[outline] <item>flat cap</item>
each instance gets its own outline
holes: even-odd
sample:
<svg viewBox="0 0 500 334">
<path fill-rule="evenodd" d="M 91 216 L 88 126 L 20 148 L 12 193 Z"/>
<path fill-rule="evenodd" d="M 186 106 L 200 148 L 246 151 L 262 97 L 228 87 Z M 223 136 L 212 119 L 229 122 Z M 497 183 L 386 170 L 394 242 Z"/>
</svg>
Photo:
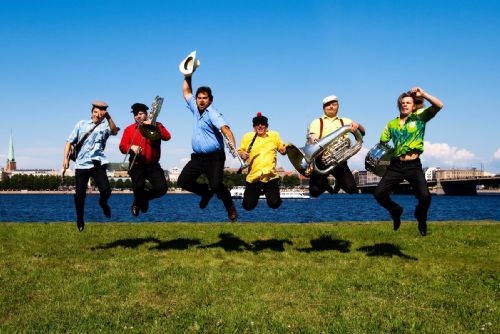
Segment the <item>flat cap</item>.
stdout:
<svg viewBox="0 0 500 334">
<path fill-rule="evenodd" d="M 142 103 L 134 103 L 131 107 L 132 111 L 131 112 L 135 114 L 139 112 L 140 111 L 145 111 L 149 110 L 149 107 L 146 105 Z"/>
<path fill-rule="evenodd" d="M 92 101 L 92 106 L 100 108 L 108 108 L 108 104 L 106 102 L 97 100 L 93 100 L 95 101 Z"/>
<path fill-rule="evenodd" d="M 322 102 L 323 104 L 323 105 L 333 101 L 338 101 L 338 97 L 334 95 L 330 95 L 330 96 L 325 97 Z"/>
</svg>

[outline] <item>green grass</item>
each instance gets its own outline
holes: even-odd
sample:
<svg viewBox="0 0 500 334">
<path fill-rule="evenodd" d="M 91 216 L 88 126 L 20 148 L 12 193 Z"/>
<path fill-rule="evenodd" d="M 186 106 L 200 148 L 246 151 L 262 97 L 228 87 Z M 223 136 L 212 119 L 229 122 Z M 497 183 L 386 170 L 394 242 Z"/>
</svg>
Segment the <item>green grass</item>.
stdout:
<svg viewBox="0 0 500 334">
<path fill-rule="evenodd" d="M 273 224 L 265 223 L 202 223 L 198 224 L 150 223 L 88 223 L 84 232 L 79 233 L 73 223 L 0 223 L 0 332 L 45 332 L 92 333 L 96 332 L 167 333 L 476 333 L 500 333 L 500 223 L 482 221 L 477 222 L 442 222 L 429 224 L 429 236 L 420 238 L 415 223 L 403 223 L 400 231 L 394 232 L 390 223 Z"/>
</svg>

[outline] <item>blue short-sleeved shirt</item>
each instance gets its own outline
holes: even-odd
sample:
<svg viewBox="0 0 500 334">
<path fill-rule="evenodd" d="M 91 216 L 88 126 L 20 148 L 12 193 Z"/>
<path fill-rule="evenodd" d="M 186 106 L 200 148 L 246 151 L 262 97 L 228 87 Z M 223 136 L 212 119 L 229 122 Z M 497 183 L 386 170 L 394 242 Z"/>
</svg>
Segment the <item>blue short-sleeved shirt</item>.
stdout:
<svg viewBox="0 0 500 334">
<path fill-rule="evenodd" d="M 193 115 L 193 125 L 192 148 L 195 153 L 210 153 L 224 149 L 224 141 L 220 129 L 227 124 L 222 115 L 211 104 L 200 116 L 196 103 L 196 98 L 192 95 L 187 103 L 189 108 Z"/>
<path fill-rule="evenodd" d="M 78 154 L 75 164 L 75 169 L 89 169 L 94 167 L 92 160 L 98 161 L 103 165 L 109 163 L 104 155 L 104 151 L 106 144 L 106 142 L 111 133 L 108 121 L 104 119 L 92 132 L 85 141 Z M 93 128 L 95 124 L 90 120 L 80 120 L 75 126 L 67 141 L 74 145 L 79 142 L 85 134 Z"/>
</svg>

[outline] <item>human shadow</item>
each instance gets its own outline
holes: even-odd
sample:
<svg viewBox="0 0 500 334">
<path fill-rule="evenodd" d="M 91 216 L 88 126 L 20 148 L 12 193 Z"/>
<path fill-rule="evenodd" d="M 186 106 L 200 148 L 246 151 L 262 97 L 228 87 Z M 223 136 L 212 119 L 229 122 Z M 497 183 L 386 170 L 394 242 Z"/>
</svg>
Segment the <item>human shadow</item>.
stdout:
<svg viewBox="0 0 500 334">
<path fill-rule="evenodd" d="M 246 250 L 251 250 L 252 246 L 231 233 L 220 233 L 219 236 L 220 240 L 215 243 L 203 246 L 199 246 L 199 248 L 222 248 L 226 251 L 235 251 L 240 252 Z"/>
<path fill-rule="evenodd" d="M 201 244 L 201 241 L 198 239 L 196 239 L 178 238 L 172 240 L 157 242 L 159 243 L 155 246 L 150 248 L 150 250 L 184 250 L 189 248 L 189 247 Z"/>
<path fill-rule="evenodd" d="M 158 243 L 162 242 L 159 239 L 151 237 L 147 237 L 149 238 L 134 238 L 117 240 L 113 242 L 102 245 L 96 247 L 92 247 L 91 250 L 102 249 L 108 249 L 121 247 L 126 248 L 136 248 L 143 244 L 154 242 L 154 243 Z"/>
<path fill-rule="evenodd" d="M 315 251 L 326 251 L 333 250 L 338 251 L 342 253 L 346 253 L 350 252 L 351 241 L 339 239 L 334 239 L 329 235 L 323 235 L 318 238 L 310 241 L 311 247 L 298 249 L 298 251 L 305 252 L 309 253 Z"/>
<path fill-rule="evenodd" d="M 287 239 L 268 239 L 266 240 L 257 240 L 252 242 L 252 250 L 253 252 L 257 252 L 262 251 L 268 249 L 274 251 L 281 252 L 285 251 L 284 244 L 293 245 L 293 244 L 294 243 Z"/>
<path fill-rule="evenodd" d="M 393 244 L 385 243 L 380 243 L 372 246 L 367 246 L 361 247 L 357 249 L 358 251 L 365 252 L 367 256 L 377 256 L 390 257 L 397 256 L 405 259 L 414 260 L 419 260 L 415 257 L 404 254 L 399 247 Z"/>
</svg>

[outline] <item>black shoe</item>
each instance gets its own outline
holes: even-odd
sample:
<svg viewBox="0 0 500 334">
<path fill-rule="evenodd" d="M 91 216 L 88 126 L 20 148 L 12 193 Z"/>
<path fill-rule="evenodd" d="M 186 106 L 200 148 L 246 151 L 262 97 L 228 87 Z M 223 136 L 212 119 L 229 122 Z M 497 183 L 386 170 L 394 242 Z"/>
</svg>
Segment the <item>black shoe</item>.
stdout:
<svg viewBox="0 0 500 334">
<path fill-rule="evenodd" d="M 235 206 L 233 205 L 227 210 L 228 212 L 228 218 L 229 218 L 231 222 L 236 222 L 237 218 L 237 212 Z"/>
<path fill-rule="evenodd" d="M 104 216 L 107 218 L 111 218 L 111 209 L 109 205 L 108 204 L 104 204 L 106 205 L 101 206 L 103 211 Z"/>
<path fill-rule="evenodd" d="M 422 221 L 418 221 L 418 229 L 421 235 L 422 236 L 426 236 L 427 232 L 427 224 L 425 220 L 420 220 Z"/>
<path fill-rule="evenodd" d="M 139 214 L 139 210 L 140 210 L 139 206 L 138 206 L 134 203 L 133 203 L 131 208 L 131 212 L 133 216 L 137 217 Z"/>
<path fill-rule="evenodd" d="M 393 227 L 394 231 L 397 231 L 399 228 L 401 224 L 401 216 L 403 212 L 403 208 L 399 207 L 397 209 L 390 213 L 393 220 Z"/>
<path fill-rule="evenodd" d="M 77 227 L 80 232 L 82 232 L 84 230 L 85 224 L 83 218 L 81 219 L 77 219 Z"/>
<path fill-rule="evenodd" d="M 146 213 L 148 211 L 149 207 L 149 202 L 147 199 L 140 207 L 141 212 Z"/>
<path fill-rule="evenodd" d="M 202 197 L 199 203 L 199 207 L 202 209 L 206 208 L 210 200 L 213 196 L 213 192 L 209 191 L 206 195 L 202 196 Z"/>
</svg>

